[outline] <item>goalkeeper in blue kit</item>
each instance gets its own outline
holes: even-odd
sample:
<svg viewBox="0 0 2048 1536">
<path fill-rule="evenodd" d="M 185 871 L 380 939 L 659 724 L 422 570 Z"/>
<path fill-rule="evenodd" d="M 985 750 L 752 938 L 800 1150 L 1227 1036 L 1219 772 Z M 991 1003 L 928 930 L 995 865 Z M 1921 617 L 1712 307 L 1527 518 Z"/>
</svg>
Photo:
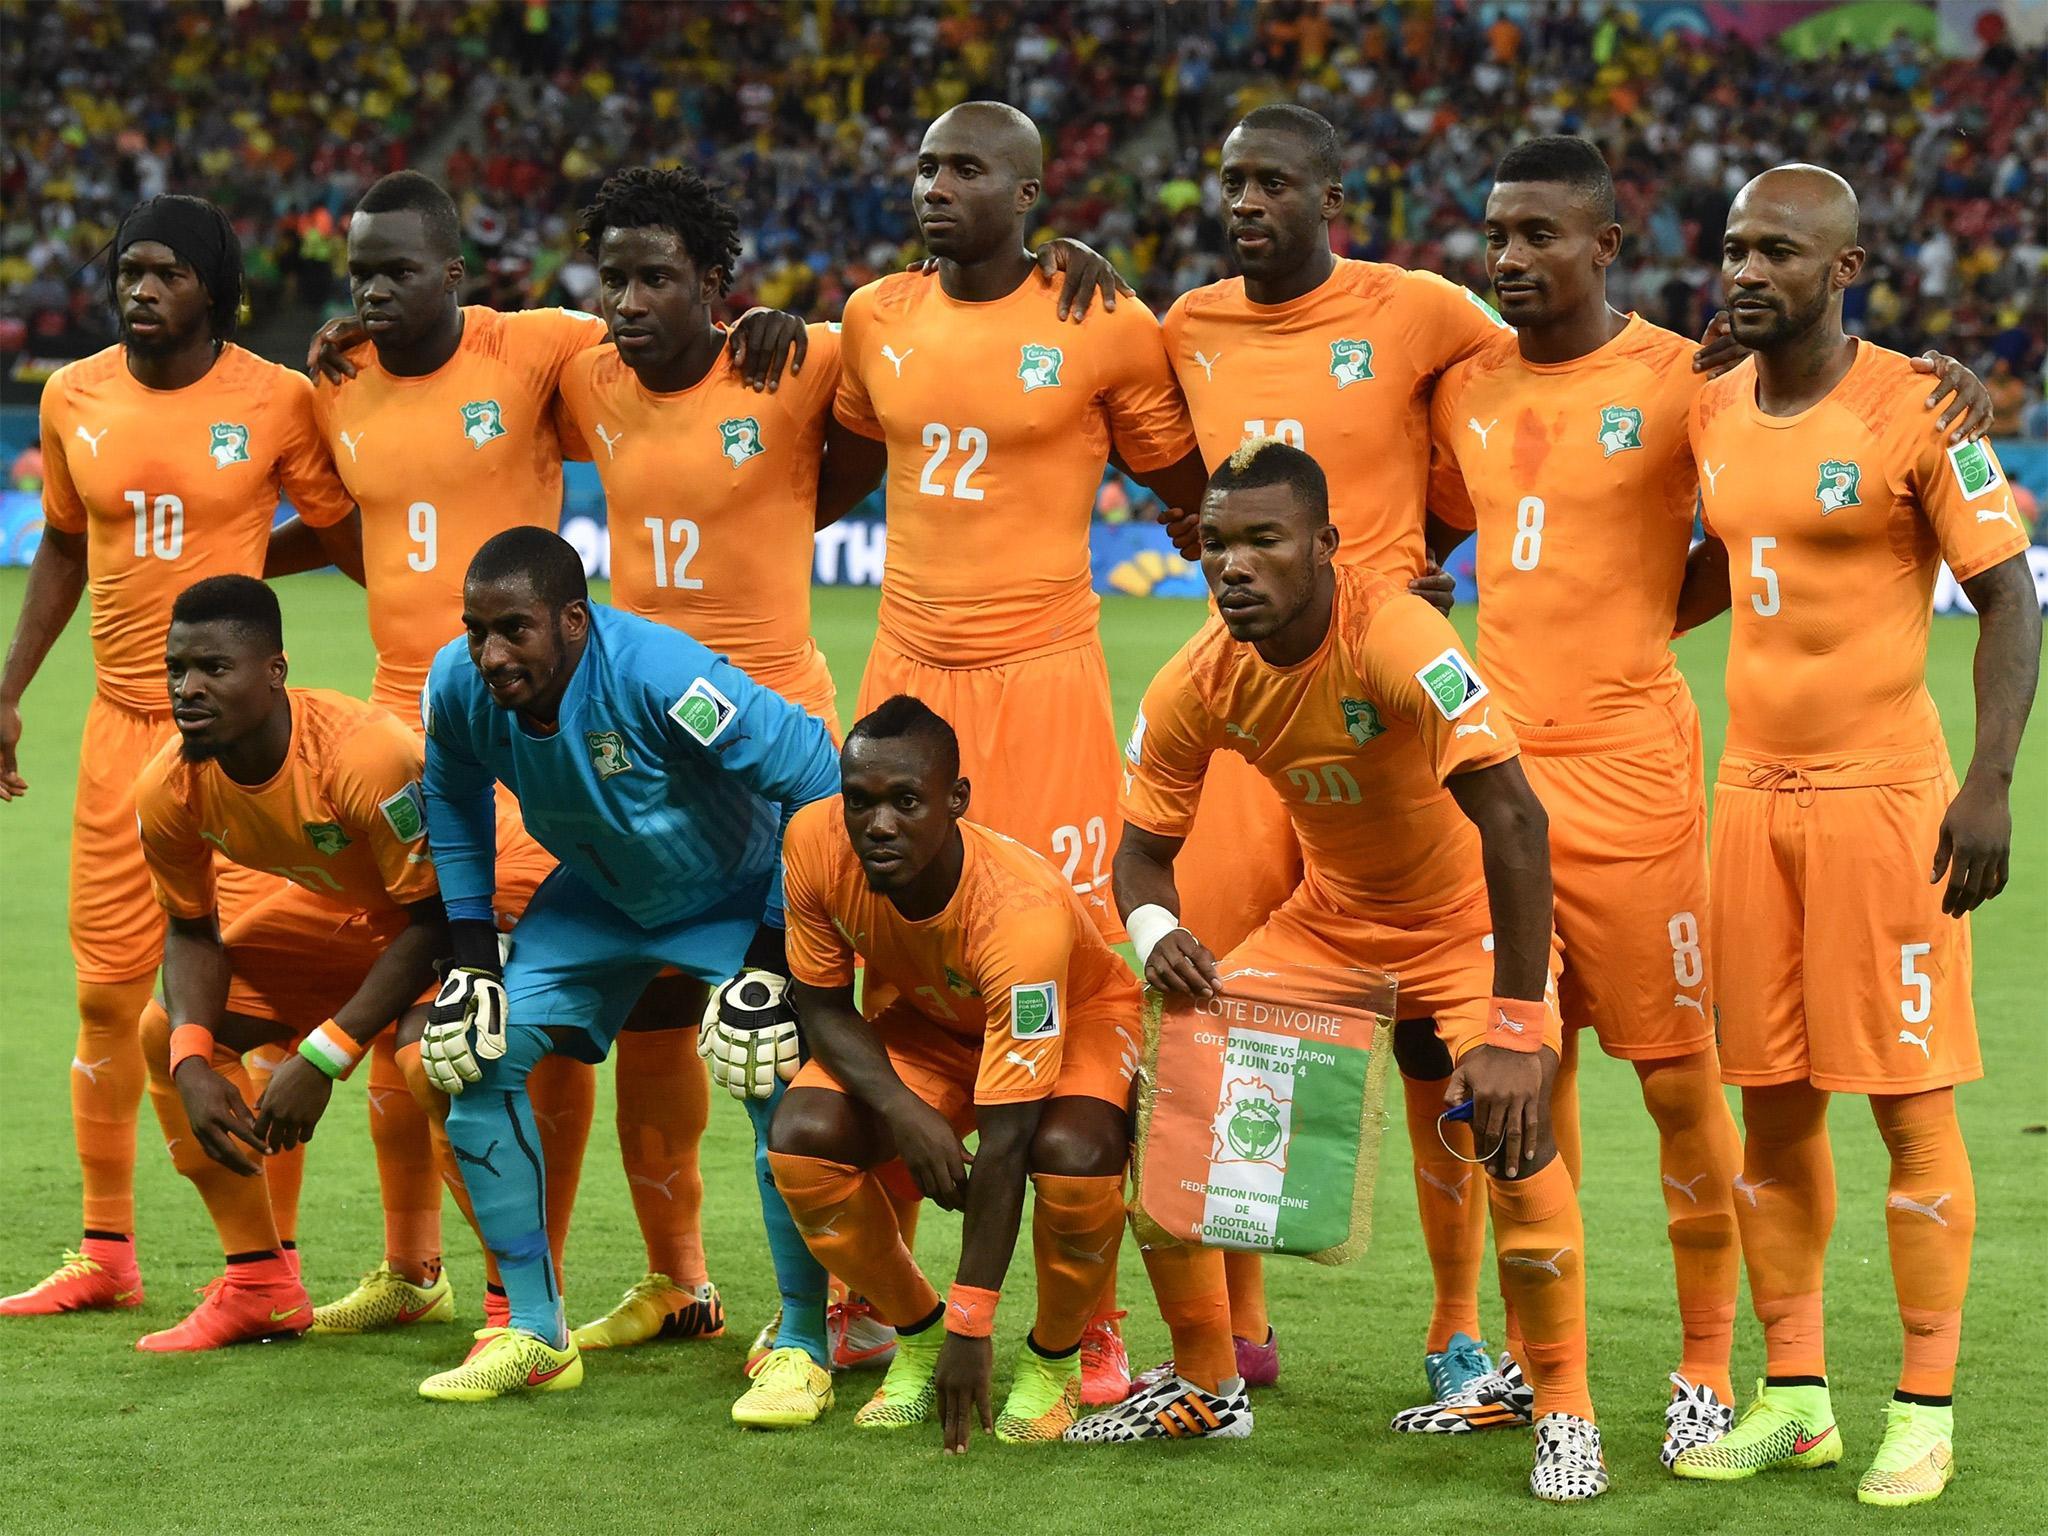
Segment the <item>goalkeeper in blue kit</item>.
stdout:
<svg viewBox="0 0 2048 1536">
<path fill-rule="evenodd" d="M 422 1062 L 434 1083 L 452 1096 L 446 1128 L 484 1240 L 498 1261 L 510 1305 L 510 1327 L 483 1330 L 465 1362 L 420 1384 L 425 1398 L 478 1402 L 516 1391 L 564 1389 L 581 1382 L 581 1358 L 568 1334 L 548 1250 L 541 1158 L 526 1083 L 533 1066 L 551 1050 L 600 1062 L 646 984 L 668 967 L 719 984 L 747 963 L 782 973 L 780 843 L 789 815 L 838 791 L 837 756 L 826 727 L 682 633 L 590 602 L 579 555 L 553 532 L 520 526 L 484 543 L 465 576 L 465 633 L 436 656 L 423 699 L 428 826 L 455 952 L 422 1041 Z M 502 781 L 518 799 L 525 827 L 561 863 L 529 903 L 502 967 L 494 923 L 494 785 Z M 779 1275 L 786 1245 L 776 1240 L 788 1213 L 767 1210 Z"/>
</svg>

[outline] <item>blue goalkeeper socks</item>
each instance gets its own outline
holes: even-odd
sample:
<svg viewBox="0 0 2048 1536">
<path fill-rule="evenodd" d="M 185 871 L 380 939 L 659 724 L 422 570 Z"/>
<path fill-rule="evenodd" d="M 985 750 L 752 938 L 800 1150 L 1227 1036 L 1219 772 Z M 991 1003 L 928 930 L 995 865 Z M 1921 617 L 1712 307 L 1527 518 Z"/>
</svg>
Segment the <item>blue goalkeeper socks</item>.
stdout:
<svg viewBox="0 0 2048 1536">
<path fill-rule="evenodd" d="M 511 1326 L 537 1335 L 559 1349 L 566 1341 L 563 1307 L 552 1264 L 546 1226 L 545 1179 L 540 1143 L 527 1089 L 528 1074 L 552 1046 L 543 1028 L 514 1025 L 507 1029 L 507 1052 L 496 1060 L 479 1060 L 482 1078 L 451 1099 L 446 1128 L 483 1240 L 496 1260 L 509 1303 Z"/>
<path fill-rule="evenodd" d="M 825 1320 L 829 1280 L 826 1270 L 819 1264 L 802 1238 L 774 1182 L 767 1157 L 768 1126 L 786 1087 L 778 1080 L 770 1100 L 747 1099 L 745 1103 L 755 1134 L 755 1165 L 767 1238 L 781 1300 L 781 1320 L 774 1347 L 801 1347 L 817 1365 L 829 1370 L 833 1367 Z"/>
</svg>

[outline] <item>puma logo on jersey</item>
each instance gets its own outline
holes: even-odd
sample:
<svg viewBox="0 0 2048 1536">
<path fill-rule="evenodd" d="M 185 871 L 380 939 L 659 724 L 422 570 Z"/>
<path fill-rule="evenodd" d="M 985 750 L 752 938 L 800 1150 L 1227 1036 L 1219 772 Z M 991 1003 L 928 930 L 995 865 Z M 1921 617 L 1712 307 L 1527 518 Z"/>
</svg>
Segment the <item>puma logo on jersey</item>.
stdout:
<svg viewBox="0 0 2048 1536">
<path fill-rule="evenodd" d="M 1705 1018 L 1705 1008 L 1702 1000 L 1682 993 L 1675 994 L 1672 1007 L 1676 1008 L 1680 1007 L 1689 1008 Z"/>
<path fill-rule="evenodd" d="M 1910 1030 L 1900 1029 L 1897 1043 L 1915 1045 L 1922 1051 L 1923 1059 L 1931 1062 L 1931 1054 L 1929 1048 L 1929 1040 L 1935 1026 L 1931 1022 L 1922 1034 L 1916 1036 Z"/>
<path fill-rule="evenodd" d="M 914 352 L 914 348 L 908 349 L 899 355 L 890 345 L 885 345 L 880 349 L 882 357 L 891 362 L 894 372 L 894 376 L 900 379 L 902 366 Z"/>
<path fill-rule="evenodd" d="M 1689 1181 L 1682 1182 L 1671 1175 L 1665 1174 L 1662 1179 L 1663 1184 L 1682 1193 L 1694 1204 L 1698 1204 L 1698 1196 L 1695 1192 L 1695 1188 L 1707 1175 L 1703 1172 Z"/>
<path fill-rule="evenodd" d="M 1038 1074 L 1038 1063 L 1036 1059 L 1028 1057 L 1015 1050 L 1008 1050 L 1005 1055 L 1005 1062 L 1024 1068 L 1035 1084 Z"/>
<path fill-rule="evenodd" d="M 1775 1178 L 1768 1178 L 1752 1183 L 1748 1181 L 1740 1174 L 1733 1179 L 1733 1189 L 1746 1198 L 1753 1209 L 1757 1207 L 1757 1194 L 1764 1188 L 1778 1182 Z"/>
<path fill-rule="evenodd" d="M 338 436 L 340 442 L 349 452 L 352 464 L 358 462 L 358 447 L 367 434 L 363 433 L 352 435 L 346 432 L 341 432 Z"/>
<path fill-rule="evenodd" d="M 2003 521 L 2017 529 L 2020 526 L 2012 513 L 2011 502 L 2008 496 L 2005 506 L 1995 509 L 1977 509 L 1975 516 L 1977 523 L 1982 524 Z"/>
<path fill-rule="evenodd" d="M 1709 491 L 1717 493 L 1717 486 L 1718 476 L 1727 466 L 1725 462 L 1719 466 L 1710 465 L 1702 461 L 1700 467 L 1707 479 Z"/>
<path fill-rule="evenodd" d="M 1488 447 L 1488 436 L 1490 432 L 1498 423 L 1497 417 L 1482 427 L 1477 421 L 1476 417 L 1468 418 L 1468 428 L 1480 437 L 1482 450 Z"/>
<path fill-rule="evenodd" d="M 616 445 L 623 438 L 623 433 L 611 434 L 601 422 L 595 426 L 595 434 L 607 449 L 608 462 L 615 459 Z"/>
<path fill-rule="evenodd" d="M 1952 1198 L 1952 1192 L 1945 1192 L 1933 1200 L 1931 1204 L 1922 1204 L 1905 1195 L 1893 1193 L 1888 1200 L 1888 1208 L 1916 1213 L 1927 1217 L 1938 1225 L 1946 1228 L 1949 1224 L 1938 1209 Z"/>
<path fill-rule="evenodd" d="M 677 1169 L 671 1171 L 664 1179 L 657 1180 L 638 1174 L 629 1175 L 629 1185 L 644 1187 L 655 1190 L 663 1194 L 664 1198 L 673 1201 L 675 1197 L 670 1186 L 681 1170 Z"/>
<path fill-rule="evenodd" d="M 75 436 L 86 443 L 92 451 L 93 458 L 97 460 L 99 443 L 106 436 L 109 429 L 102 429 L 96 434 L 88 433 L 82 424 L 74 426 Z"/>
<path fill-rule="evenodd" d="M 1541 1259 L 1526 1255 L 1516 1254 L 1502 1255 L 1502 1263 L 1540 1270 L 1562 1279 L 1559 1261 L 1573 1250 L 1567 1246 L 1559 1248 L 1549 1259 Z"/>
<path fill-rule="evenodd" d="M 1469 1170 L 1453 1184 L 1442 1179 L 1419 1166 L 1415 1170 L 1417 1176 L 1422 1182 L 1435 1189 L 1454 1204 L 1463 1206 L 1465 1202 L 1465 1193 L 1471 1178 Z"/>
<path fill-rule="evenodd" d="M 1248 729 L 1234 723 L 1226 722 L 1224 728 L 1226 734 L 1249 742 L 1255 747 L 1262 746 L 1260 739 L 1255 729 Z"/>
<path fill-rule="evenodd" d="M 84 1076 L 97 1087 L 98 1083 L 97 1071 L 111 1064 L 111 1057 L 88 1063 L 75 1054 L 71 1064 L 72 1070 Z"/>
<path fill-rule="evenodd" d="M 1457 725 L 1454 732 L 1454 739 L 1460 739 L 1469 736 L 1483 735 L 1498 741 L 1496 733 L 1490 728 L 1490 705 L 1478 722 Z"/>
<path fill-rule="evenodd" d="M 1213 381 L 1213 368 L 1220 357 L 1220 348 L 1218 354 L 1212 357 L 1198 350 L 1193 353 L 1195 362 L 1204 369 L 1205 380 Z"/>
</svg>

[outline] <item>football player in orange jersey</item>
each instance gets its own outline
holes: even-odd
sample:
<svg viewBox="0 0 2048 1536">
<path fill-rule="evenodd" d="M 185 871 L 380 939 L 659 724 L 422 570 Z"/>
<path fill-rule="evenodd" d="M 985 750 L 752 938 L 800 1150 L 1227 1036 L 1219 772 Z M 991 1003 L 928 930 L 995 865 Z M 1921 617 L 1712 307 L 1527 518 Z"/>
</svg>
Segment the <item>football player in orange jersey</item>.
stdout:
<svg viewBox="0 0 2048 1536">
<path fill-rule="evenodd" d="M 1577 1178 L 1576 1075 L 1579 1029 L 1591 1028 L 1606 1052 L 1633 1064 L 1660 1137 L 1662 1185 L 1684 1338 L 1661 1456 L 1667 1468 L 1683 1449 L 1719 1438 L 1733 1419 L 1729 1371 L 1738 1271 L 1733 1184 L 1740 1150 L 1722 1090 L 1713 1036 L 1703 761 L 1697 712 L 1667 644 L 1693 525 L 1698 479 L 1686 428 L 1692 401 L 1705 381 L 1692 341 L 1608 306 L 1604 273 L 1622 246 L 1611 177 L 1597 148 L 1583 139 L 1545 136 L 1517 146 L 1499 164 L 1485 219 L 1489 268 L 1503 315 L 1513 324 L 1441 379 L 1431 407 L 1437 471 L 1429 497 L 1437 518 L 1478 529 L 1479 658 L 1522 745 L 1529 777 L 1547 806 L 1564 969 L 1560 999 L 1567 1030 L 1555 1108 L 1561 1147 Z M 1968 400 L 1986 395 L 1960 363 L 1937 359 L 1959 387 L 1948 408 L 1965 432 L 1977 423 Z M 1471 1411 L 1463 1409 L 1418 1416 L 1431 1428 Z"/>
<path fill-rule="evenodd" d="M 29 790 L 17 767 L 21 697 L 89 586 L 96 685 L 81 746 L 71 845 L 70 923 L 81 1023 L 71 1071 L 72 1115 L 84 1185 L 84 1240 L 43 1283 L 0 1302 L 0 1315 L 22 1316 L 140 1304 L 144 1296 L 132 1238 L 135 1124 L 145 1073 L 135 1030 L 163 949 L 164 917 L 153 901 L 135 832 L 134 782 L 141 765 L 172 734 L 162 686 L 162 639 L 175 594 L 208 574 L 259 572 L 280 494 L 313 524 L 347 517 L 351 505 L 315 429 L 311 385 L 234 344 L 242 275 L 240 245 L 224 213 L 198 198 L 170 195 L 146 201 L 124 218 L 112 246 L 108 293 L 120 319 L 120 343 L 55 373 L 41 398 L 45 526 L 0 682 L 0 801 Z M 264 882 L 236 871 L 230 894 L 239 899 Z"/>
<path fill-rule="evenodd" d="M 1722 274 L 1736 336 L 1754 356 L 1700 392 L 1690 423 L 1709 535 L 1683 612 L 1690 618 L 1728 604 L 1731 549 L 1735 591 L 1727 667 L 1728 735 L 1718 776 L 1711 850 L 1723 1075 L 1742 1089 L 1745 1136 L 1736 1210 L 1768 1362 L 1758 1398 L 1726 1436 L 1679 1456 L 1680 1476 L 1731 1481 L 1771 1468 L 1830 1466 L 1845 1454 L 1827 1388 L 1821 1282 L 1836 1200 L 1826 1112 L 1832 1092 L 1866 1094 L 1891 1160 L 1885 1214 L 1904 1348 L 1883 1439 L 1857 1490 L 1859 1501 L 1895 1507 L 1937 1499 L 1954 1473 L 1952 1394 L 1976 1214 L 1971 1168 L 1956 1115 L 1955 1086 L 1982 1076 L 1971 989 L 1969 912 L 2004 889 L 2010 861 L 2012 771 L 2039 674 L 2042 620 L 2011 488 L 1989 443 L 1946 435 L 1926 417 L 1912 360 L 1844 333 L 1841 297 L 1863 268 L 1856 194 L 1836 173 L 1796 164 L 1765 172 L 1737 195 L 1724 236 Z M 1977 612 L 1975 754 L 1959 787 L 1924 678 L 1934 581 L 1944 559 Z"/>
<path fill-rule="evenodd" d="M 1067 306 L 1023 242 L 1040 186 L 1042 143 L 1029 118 L 1000 102 L 969 102 L 937 118 L 921 141 L 913 190 L 915 214 L 938 269 L 893 275 L 856 291 L 845 307 L 835 424 L 887 469 L 889 549 L 876 639 L 860 687 L 863 712 L 898 692 L 920 697 L 958 730 L 983 821 L 1051 858 L 1112 936 L 1121 935 L 1108 895 L 1108 867 L 1118 770 L 1107 673 L 1090 574 L 1088 528 L 1105 461 L 1113 458 L 1173 508 L 1192 509 L 1205 482 L 1200 457 L 1152 315 L 1132 299 L 1090 313 L 1077 327 L 1060 323 Z M 1084 1344 L 1090 1401 L 1114 1400 L 1129 1386 L 1121 1342 L 1110 1330 L 1106 1319 Z"/>
<path fill-rule="evenodd" d="M 897 1430 L 939 1419 L 946 1451 L 965 1452 L 975 1417 L 1002 1442 L 1052 1441 L 1073 1424 L 1081 1402 L 1080 1342 L 1114 1266 L 1123 1223 L 1122 1191 L 1140 1001 L 1136 985 L 1063 875 L 1032 850 L 964 819 L 971 798 L 953 729 L 919 700 L 897 695 L 857 723 L 841 755 L 842 798 L 805 807 L 791 821 L 784 848 L 788 957 L 797 1011 L 815 1055 L 797 1074 L 771 1128 L 773 1173 L 816 1256 L 865 1292 L 901 1334 L 897 1354 L 882 1385 L 854 1419 L 861 1429 Z M 1000 1414 L 990 1415 L 991 1337 L 1000 1287 L 1016 1240 L 1027 1180 L 1037 1193 L 1031 1241 L 1038 1275 L 1037 1315 Z M 959 1272 L 943 1305 L 904 1245 L 890 1187 L 905 1184 L 964 1217 Z M 854 999 L 855 963 L 866 960 L 866 1018 Z M 971 1160 L 961 1142 L 970 1129 L 980 1136 Z"/>
<path fill-rule="evenodd" d="M 1295 894 L 1224 962 L 1229 969 L 1367 965 L 1398 975 L 1397 1014 L 1430 1021 L 1456 1062 L 1438 1114 L 1469 1099 L 1497 1241 L 1501 1287 L 1516 1311 L 1536 1418 L 1535 1495 L 1560 1502 L 1594 1498 L 1608 1485 L 1586 1375 L 1583 1232 L 1575 1189 L 1553 1143 L 1549 1102 L 1562 1036 L 1550 982 L 1556 970 L 1545 815 L 1521 768 L 1511 726 L 1489 718 L 1491 691 L 1443 616 L 1379 574 L 1335 566 L 1339 534 L 1328 518 L 1327 481 L 1311 456 L 1269 437 L 1246 442 L 1217 470 L 1200 518 L 1202 564 L 1219 612 L 1154 678 L 1129 745 L 1115 891 L 1150 985 L 1210 997 L 1220 974 L 1214 952 L 1182 920 L 1175 865 L 1216 754 L 1239 754 L 1284 796 L 1307 871 Z M 1103 1442 L 1202 1435 L 1251 1410 L 1235 1367 L 1222 1254 L 1212 1249 L 1159 1244 L 1143 1255 L 1175 1340 L 1174 1376 L 1069 1432 L 1068 1439 Z"/>
<path fill-rule="evenodd" d="M 385 711 L 329 691 L 289 688 L 277 596 L 255 577 L 223 574 L 197 583 L 177 596 L 163 649 L 178 737 L 145 765 L 135 789 L 140 843 L 159 905 L 169 914 L 162 1003 L 150 1003 L 139 1030 L 155 1107 L 175 1166 L 196 1185 L 220 1234 L 226 1269 L 183 1323 L 139 1340 L 142 1351 L 179 1353 L 305 1330 L 313 1318 L 297 1268 L 282 1251 L 256 1154 L 286 1152 L 310 1138 L 333 1089 L 379 1033 L 432 993 L 435 959 L 451 942 L 432 861 L 426 849 L 420 742 Z M 218 918 L 215 854 L 288 880 L 224 927 Z M 243 1074 L 241 1055 L 260 1047 L 297 1041 L 258 1099 Z"/>
</svg>

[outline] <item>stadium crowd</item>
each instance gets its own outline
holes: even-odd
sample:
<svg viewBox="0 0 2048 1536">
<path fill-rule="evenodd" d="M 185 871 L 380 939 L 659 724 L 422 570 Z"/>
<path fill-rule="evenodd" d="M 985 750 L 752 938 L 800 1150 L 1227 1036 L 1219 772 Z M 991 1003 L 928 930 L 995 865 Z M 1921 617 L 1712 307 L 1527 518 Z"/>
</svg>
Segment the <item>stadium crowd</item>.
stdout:
<svg viewBox="0 0 2048 1536">
<path fill-rule="evenodd" d="M 285 292 L 316 308 L 341 301 L 339 212 L 410 144 L 432 146 L 460 200 L 479 293 L 505 308 L 547 299 L 591 308 L 596 272 L 575 241 L 572 214 L 618 164 L 688 161 L 731 190 L 747 237 L 732 304 L 761 303 L 834 319 L 851 290 L 916 253 L 903 182 L 921 125 L 961 99 L 993 96 L 1022 106 L 1048 135 L 1044 228 L 1083 237 L 1113 257 L 1154 307 L 1227 271 L 1212 168 L 1226 124 L 1263 100 L 1301 100 L 1348 134 L 1350 210 L 1334 230 L 1342 251 L 1430 269 L 1484 288 L 1479 219 L 1489 168 L 1518 134 L 1559 131 L 1593 137 L 1615 166 L 1631 240 L 1611 286 L 1618 300 L 1673 328 L 1696 332 L 1714 306 L 1717 235 L 1734 189 L 1771 162 L 1815 154 L 1862 187 L 1870 269 L 1850 298 L 1850 326 L 1887 345 L 1936 345 L 1966 359 L 1995 386 L 2005 428 L 2048 437 L 2041 383 L 2048 328 L 2048 111 L 2026 84 L 2048 72 L 2048 57 L 1991 40 L 1976 60 L 1945 59 L 1903 38 L 1882 52 L 1800 60 L 1735 35 L 1647 34 L 1629 12 L 1596 6 L 1425 8 L 1232 0 L 1143 8 L 1103 0 L 870 8 L 741 0 L 705 6 L 480 4 L 306 12 L 302 5 L 244 5 L 225 19 L 195 7 L 39 7 L 5 30 L 4 63 L 23 93 L 8 108 L 0 350 L 84 351 L 105 341 L 94 256 L 122 207 L 167 186 L 203 186 L 240 220 L 258 304 Z M 261 121 L 245 79 L 268 90 Z"/>
</svg>

